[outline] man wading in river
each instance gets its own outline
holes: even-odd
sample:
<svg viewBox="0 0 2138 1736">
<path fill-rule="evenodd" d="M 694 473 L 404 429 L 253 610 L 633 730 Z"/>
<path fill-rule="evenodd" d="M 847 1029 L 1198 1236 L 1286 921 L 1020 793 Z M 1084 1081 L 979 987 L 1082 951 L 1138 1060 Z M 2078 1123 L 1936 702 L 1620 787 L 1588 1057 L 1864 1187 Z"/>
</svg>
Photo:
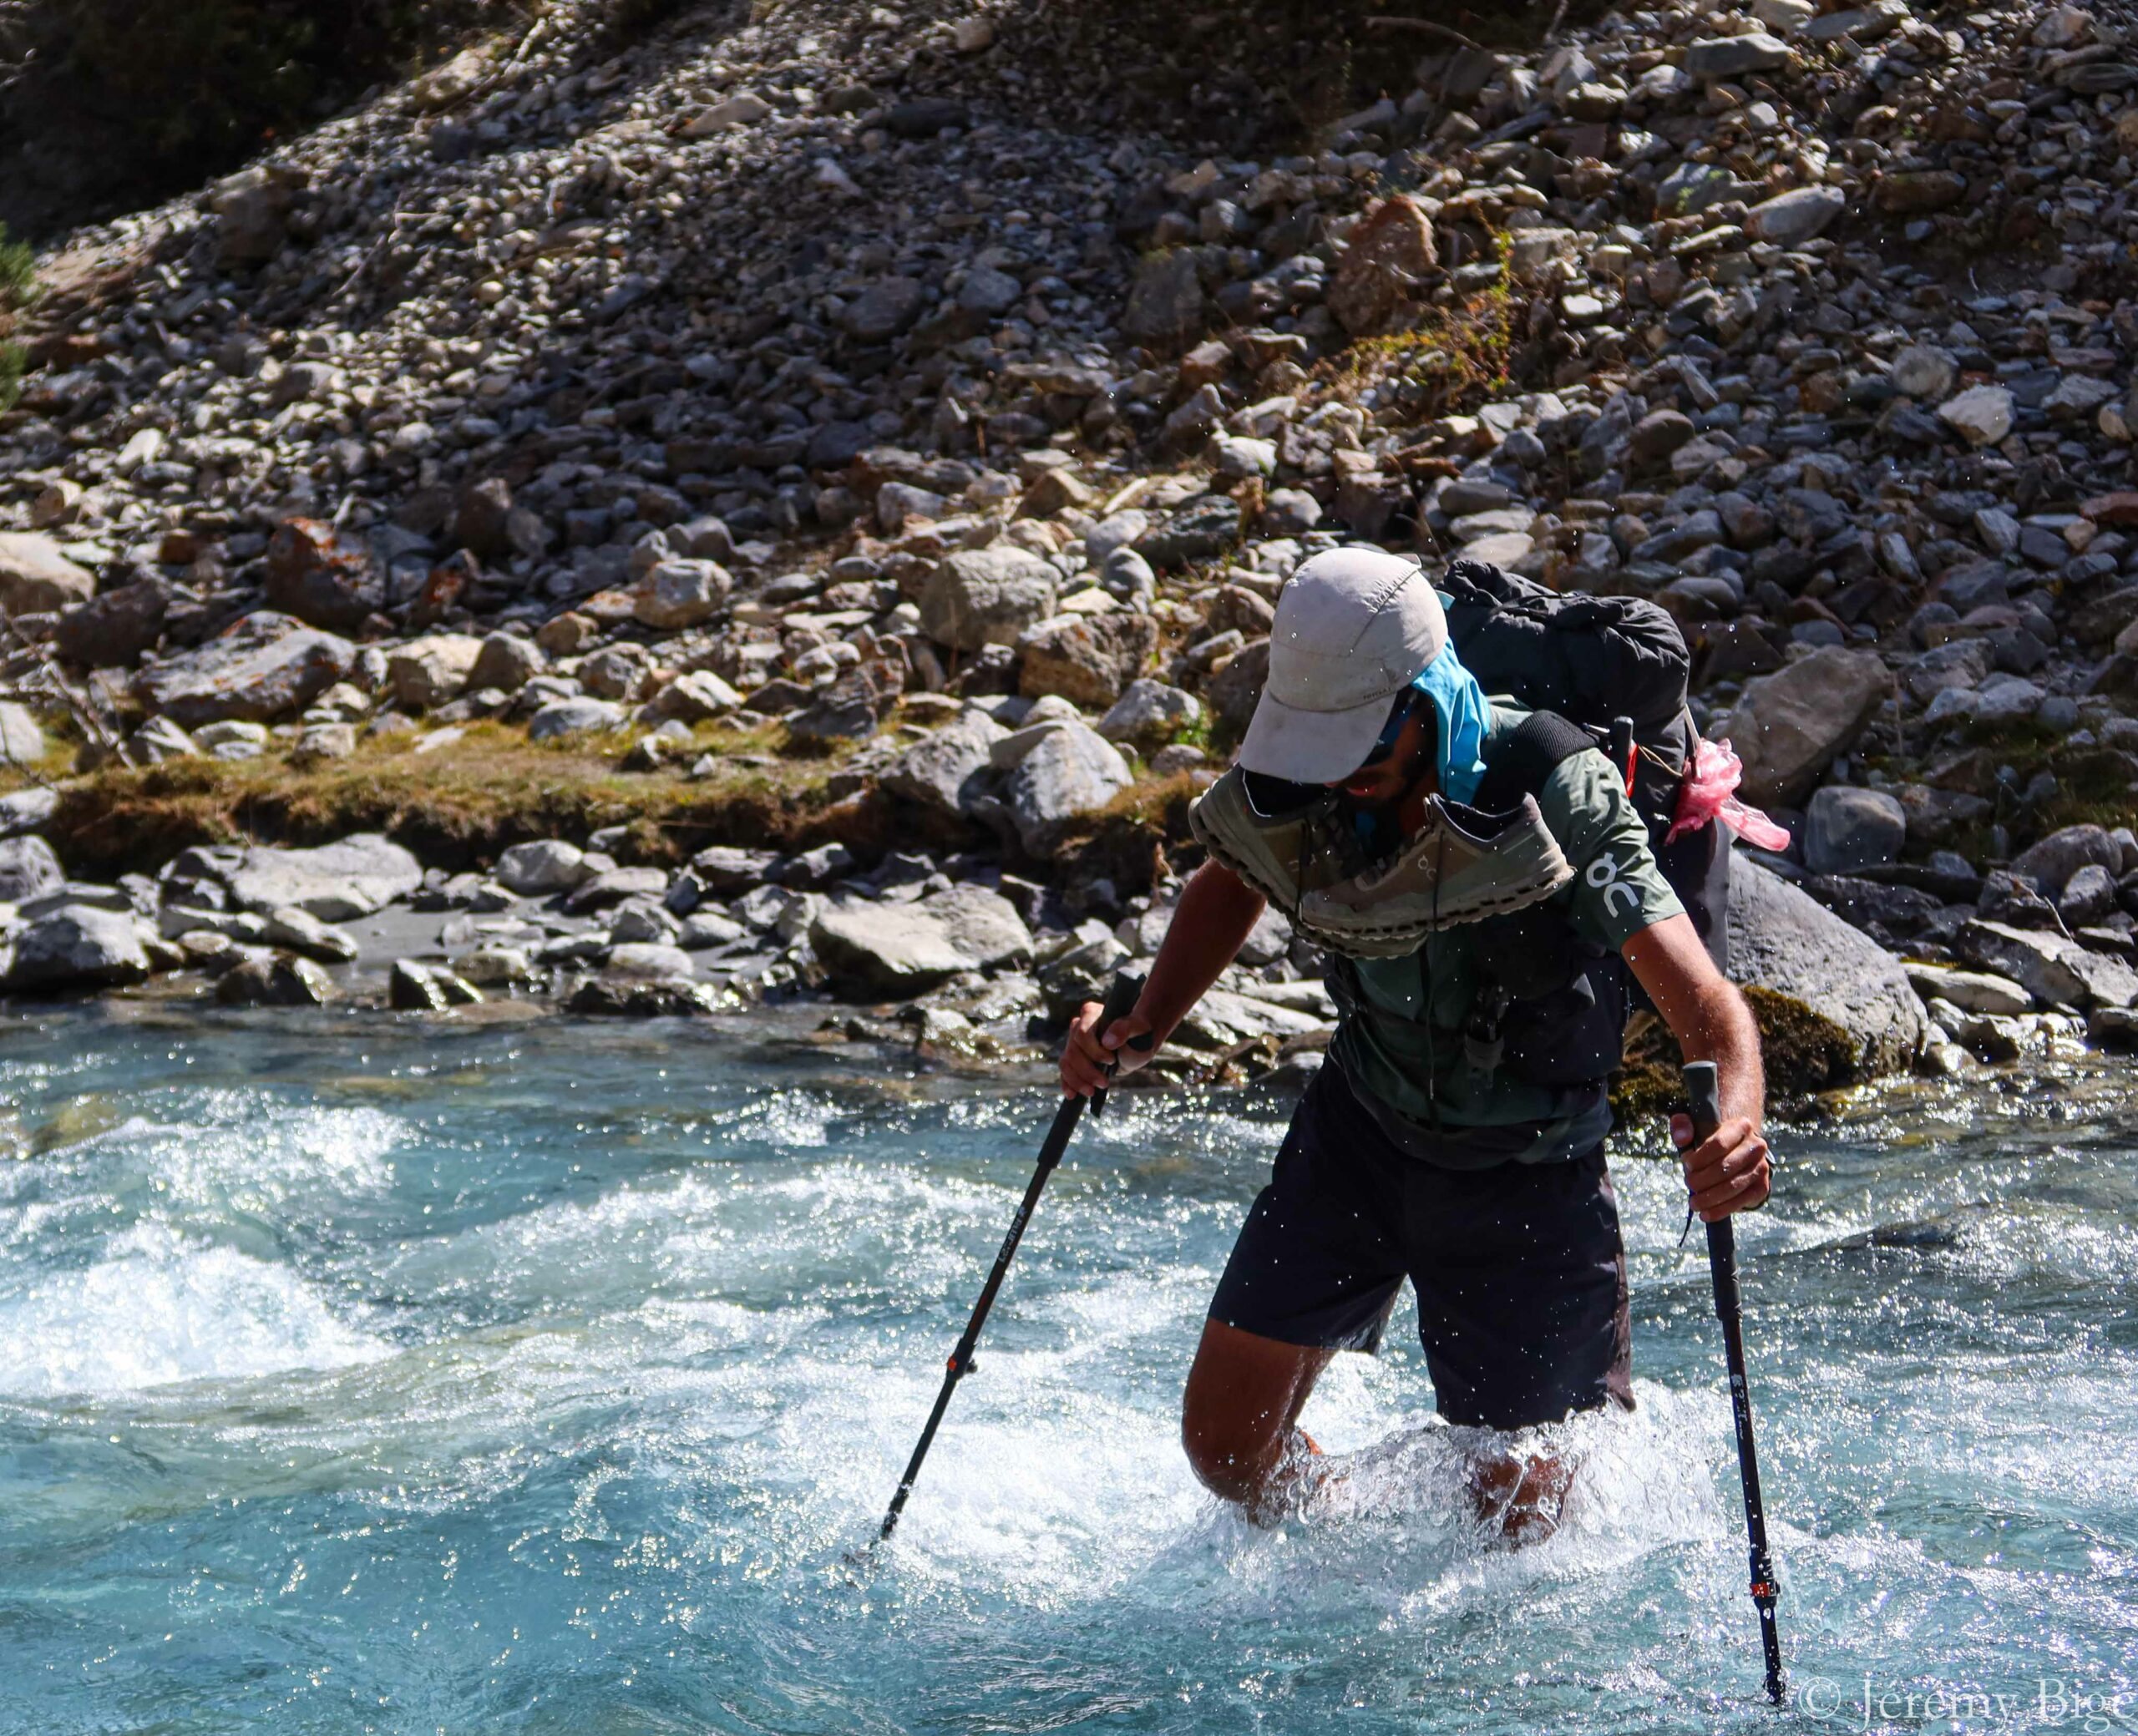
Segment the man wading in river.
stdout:
<svg viewBox="0 0 2138 1736">
<path fill-rule="evenodd" d="M 1742 996 L 1722 978 L 1658 864 L 1618 768 L 1578 729 L 1553 715 L 1488 703 L 1452 646 L 1441 601 L 1416 564 L 1377 550 L 1344 549 L 1304 562 L 1278 600 L 1268 682 L 1233 770 L 1198 801 L 1193 822 L 1211 858 L 1188 881 L 1135 1011 L 1101 1031 L 1095 1003 L 1074 1020 L 1061 1063 L 1065 1088 L 1084 1095 L 1144 1063 L 1226 968 L 1274 896 L 1304 934 L 1328 947 L 1340 1022 L 1219 1280 L 1186 1387 L 1183 1445 L 1201 1481 L 1260 1520 L 1280 1516 L 1317 1481 L 1297 1417 L 1336 1350 L 1373 1350 L 1406 1275 L 1416 1288 L 1422 1339 L 1440 1412 L 1450 1423 L 1508 1432 L 1609 1404 L 1631 1408 L 1629 1312 L 1619 1220 L 1602 1145 L 1611 1120 L 1604 1093 L 1627 1013 L 1621 957 L 1690 1059 L 1719 1063 L 1723 1118 L 1717 1133 L 1683 1153 L 1694 1208 L 1706 1220 L 1762 1204 L 1770 1184 L 1758 1034 Z M 1512 1443 L 1479 1452 L 1469 1479 L 1482 1516 L 1517 1539 L 1549 1535 L 1571 1474 L 1558 1460 Z"/>
</svg>

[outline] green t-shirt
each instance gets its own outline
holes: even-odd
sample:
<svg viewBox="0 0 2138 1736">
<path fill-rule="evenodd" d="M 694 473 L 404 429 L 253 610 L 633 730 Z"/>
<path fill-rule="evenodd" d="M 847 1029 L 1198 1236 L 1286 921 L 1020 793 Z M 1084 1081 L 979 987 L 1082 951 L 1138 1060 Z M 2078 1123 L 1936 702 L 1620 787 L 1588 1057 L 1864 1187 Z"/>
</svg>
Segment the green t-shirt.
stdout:
<svg viewBox="0 0 2138 1736">
<path fill-rule="evenodd" d="M 1464 1168 L 1505 1161 L 1540 1162 L 1577 1155 L 1600 1140 L 1610 1125 L 1602 1080 L 1568 1087 L 1535 1084 L 1505 1064 L 1487 1073 L 1472 1070 L 1465 1055 L 1464 1030 L 1478 983 L 1477 947 L 1502 938 L 1490 924 L 1458 925 L 1430 938 L 1418 953 L 1400 959 L 1342 960 L 1331 986 L 1351 1004 L 1331 1044 L 1332 1057 L 1391 1134 L 1431 1160 Z M 1644 824 L 1607 754 L 1583 752 L 1559 763 L 1537 795 L 1541 817 L 1575 872 L 1573 880 L 1546 904 L 1558 912 L 1573 938 L 1609 951 L 1684 909 L 1655 863 Z M 1496 699 L 1485 735 L 1484 758 L 1528 716 L 1526 709 Z"/>
</svg>

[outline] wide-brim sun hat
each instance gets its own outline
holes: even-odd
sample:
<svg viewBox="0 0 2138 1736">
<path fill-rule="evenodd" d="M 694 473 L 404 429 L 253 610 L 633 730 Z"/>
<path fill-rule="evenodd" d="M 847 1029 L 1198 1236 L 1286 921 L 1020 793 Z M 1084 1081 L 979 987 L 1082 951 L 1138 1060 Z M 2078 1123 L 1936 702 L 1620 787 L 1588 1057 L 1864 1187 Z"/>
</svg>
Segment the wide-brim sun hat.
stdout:
<svg viewBox="0 0 2138 1736">
<path fill-rule="evenodd" d="M 1326 783 L 1341 780 L 1365 762 L 1390 717 L 1395 700 L 1448 644 L 1446 619 L 1434 586 L 1418 562 L 1378 549 L 1328 550 L 1302 561 L 1278 598 L 1270 638 L 1268 679 L 1237 757 L 1249 772 L 1300 782 Z"/>
</svg>

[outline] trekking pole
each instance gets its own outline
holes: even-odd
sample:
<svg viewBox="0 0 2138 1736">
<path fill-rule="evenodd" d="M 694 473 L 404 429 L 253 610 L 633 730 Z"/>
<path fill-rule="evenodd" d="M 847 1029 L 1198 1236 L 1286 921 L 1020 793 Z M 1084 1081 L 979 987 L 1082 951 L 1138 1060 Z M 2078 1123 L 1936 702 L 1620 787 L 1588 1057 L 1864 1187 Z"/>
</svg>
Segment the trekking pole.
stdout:
<svg viewBox="0 0 2138 1736">
<path fill-rule="evenodd" d="M 1087 1106 L 1084 1097 L 1073 1094 L 1064 1097 L 1039 1155 L 1038 1162 L 967 1324 L 948 1361 L 943 1384 L 871 1546 L 889 1538 L 894 1530 L 958 1383 L 978 1366 L 973 1352 L 1041 1192 L 1062 1156 Z M 1112 1024 L 1133 1010 L 1143 987 L 1143 979 L 1122 974 L 1115 978 L 1094 1030 L 1102 1034 Z M 1107 1091 L 1102 1088 L 1089 1100 L 1093 1116 L 1102 1114 Z M 1138 1050 L 1150 1046 L 1148 1035 L 1134 1040 Z"/>
<path fill-rule="evenodd" d="M 1757 1609 L 1765 1658 L 1766 1693 L 1775 1706 L 1784 1704 L 1786 1688 L 1775 1612 L 1777 1588 L 1766 1535 L 1742 1340 L 1741 1316 L 1732 1218 L 1725 1217 L 1705 1225 L 1715 1308 L 1723 1333 L 1749 1541 L 1750 1594 Z M 1712 1061 L 1690 1062 L 1682 1071 L 1696 1141 L 1714 1134 L 1720 1122 L 1718 1069 Z"/>
</svg>

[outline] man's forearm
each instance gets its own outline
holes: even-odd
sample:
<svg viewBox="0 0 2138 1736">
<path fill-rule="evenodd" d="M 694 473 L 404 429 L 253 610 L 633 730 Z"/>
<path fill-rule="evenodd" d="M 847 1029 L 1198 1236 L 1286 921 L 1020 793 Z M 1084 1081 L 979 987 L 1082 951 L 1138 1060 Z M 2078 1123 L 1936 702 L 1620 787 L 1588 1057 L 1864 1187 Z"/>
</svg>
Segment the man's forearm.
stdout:
<svg viewBox="0 0 2138 1736">
<path fill-rule="evenodd" d="M 1757 1025 L 1740 991 L 1725 981 L 1718 980 L 1703 986 L 1696 999 L 1696 1012 L 1685 1030 L 1675 1032 L 1686 1060 L 1710 1060 L 1717 1065 L 1723 1117 L 1742 1116 L 1756 1129 L 1764 1124 L 1763 1065 Z"/>
<path fill-rule="evenodd" d="M 1183 891 L 1149 974 L 1137 1010 L 1149 1021 L 1160 1042 L 1164 1040 L 1233 959 L 1261 914 L 1265 901 L 1225 868 L 1208 863 L 1192 876 Z"/>
</svg>

